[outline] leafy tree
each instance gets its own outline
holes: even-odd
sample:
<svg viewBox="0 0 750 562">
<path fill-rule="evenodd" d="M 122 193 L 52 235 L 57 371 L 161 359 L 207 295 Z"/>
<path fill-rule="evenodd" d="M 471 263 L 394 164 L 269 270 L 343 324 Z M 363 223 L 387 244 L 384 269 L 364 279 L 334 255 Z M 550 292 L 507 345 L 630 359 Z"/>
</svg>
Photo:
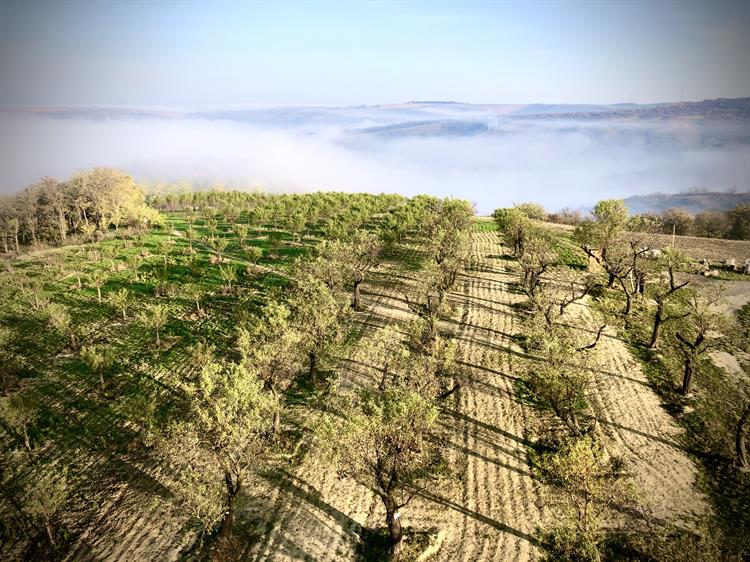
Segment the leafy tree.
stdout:
<svg viewBox="0 0 750 562">
<path fill-rule="evenodd" d="M 741 240 L 750 240 L 750 204 L 745 203 L 737 206 L 726 213 L 731 224 L 730 236 L 734 239 Z"/>
<path fill-rule="evenodd" d="M 592 373 L 599 365 L 595 347 L 601 335 L 601 328 L 593 343 L 589 343 L 577 332 L 556 324 L 552 330 L 544 326 L 529 334 L 528 350 L 534 356 L 522 366 L 530 395 L 540 407 L 551 411 L 559 418 L 574 437 L 581 437 L 585 434 L 579 418 L 589 410 L 588 396 L 592 383 Z"/>
<path fill-rule="evenodd" d="M 78 344 L 76 336 L 76 330 L 72 323 L 71 317 L 66 307 L 58 304 L 53 304 L 48 306 L 47 311 L 50 325 L 64 338 L 69 338 L 70 349 L 75 352 L 78 348 Z"/>
<path fill-rule="evenodd" d="M 245 224 L 235 224 L 233 227 L 234 234 L 237 236 L 238 243 L 242 249 L 246 249 L 247 245 L 247 241 L 249 234 L 249 225 Z"/>
<path fill-rule="evenodd" d="M 615 274 L 606 267 L 613 262 L 610 257 L 612 244 L 619 239 L 626 226 L 628 219 L 628 211 L 623 200 L 611 199 L 599 201 L 595 206 L 592 212 L 592 219 L 586 219 L 577 226 L 574 232 L 574 236 L 588 256 L 603 265 L 610 275 L 608 287 L 613 287 L 615 280 Z M 620 261 L 616 258 L 614 262 Z"/>
<path fill-rule="evenodd" d="M 115 358 L 112 348 L 103 345 L 82 346 L 80 353 L 81 358 L 92 372 L 98 376 L 101 390 L 104 390 L 105 386 L 104 374 L 114 365 Z"/>
<path fill-rule="evenodd" d="M 272 413 L 279 405 L 269 393 L 262 392 L 262 383 L 254 372 L 235 363 L 221 364 L 210 363 L 204 367 L 197 381 L 186 389 L 184 394 L 185 410 L 183 419 L 172 424 L 159 444 L 160 452 L 177 471 L 177 485 L 175 492 L 188 512 L 200 520 L 205 530 L 210 531 L 220 522 L 219 537 L 226 542 L 230 539 L 234 523 L 236 501 L 241 491 L 248 485 L 253 472 L 269 454 Z"/>
<path fill-rule="evenodd" d="M 553 266 L 557 259 L 557 255 L 553 248 L 548 236 L 543 231 L 537 231 L 528 236 L 525 242 L 523 254 L 519 257 L 519 263 L 523 273 L 521 286 L 528 296 L 533 298 L 542 279 L 542 277 L 549 268 Z"/>
<path fill-rule="evenodd" d="M 661 221 L 665 232 L 670 234 L 673 233 L 677 235 L 689 235 L 693 232 L 694 219 L 693 215 L 685 209 L 679 208 L 671 208 L 661 212 Z"/>
<path fill-rule="evenodd" d="M 104 271 L 99 269 L 95 269 L 88 274 L 89 281 L 92 287 L 96 288 L 97 292 L 97 301 L 102 304 L 102 295 L 101 290 L 103 286 L 107 280 L 107 276 Z"/>
<path fill-rule="evenodd" d="M 212 242 L 213 249 L 214 249 L 220 261 L 222 261 L 224 257 L 224 253 L 229 243 L 228 239 L 224 238 L 215 238 Z"/>
<path fill-rule="evenodd" d="M 351 306 L 356 312 L 362 309 L 361 303 L 360 286 L 364 282 L 369 271 L 377 265 L 382 248 L 380 242 L 376 236 L 364 230 L 357 230 L 349 242 L 350 253 L 348 262 L 353 280 L 353 294 Z"/>
<path fill-rule="evenodd" d="M 521 212 L 525 215 L 532 220 L 543 221 L 547 219 L 547 213 L 543 206 L 537 203 L 531 202 L 516 204 L 515 203 L 514 208 Z"/>
<path fill-rule="evenodd" d="M 131 296 L 129 290 L 125 288 L 121 288 L 121 289 L 111 292 L 107 295 L 107 299 L 111 305 L 115 307 L 121 314 L 123 320 L 127 320 L 127 310 L 131 303 Z"/>
<path fill-rule="evenodd" d="M 728 323 L 725 317 L 715 311 L 715 306 L 720 300 L 719 293 L 700 295 L 696 292 L 692 292 L 685 300 L 685 315 L 679 322 L 675 322 L 674 335 L 678 343 L 683 356 L 683 378 L 680 392 L 684 395 L 691 393 L 694 373 L 699 369 L 700 361 L 708 351 L 723 344 L 725 336 L 728 330 Z"/>
<path fill-rule="evenodd" d="M 19 390 L 6 396 L 0 397 L 0 418 L 5 426 L 22 436 L 24 445 L 27 450 L 31 450 L 31 444 L 28 431 L 30 426 L 33 425 L 39 416 L 38 407 L 40 396 L 34 389 L 28 389 L 26 390 Z"/>
<path fill-rule="evenodd" d="M 342 311 L 334 296 L 325 285 L 315 278 L 309 276 L 297 282 L 289 303 L 294 315 L 294 325 L 301 335 L 301 347 L 309 357 L 309 375 L 311 382 L 316 383 L 320 360 L 330 353 L 335 345 L 341 342 L 345 334 L 341 319 Z"/>
<path fill-rule="evenodd" d="M 492 215 L 498 226 L 499 231 L 511 242 L 513 249 L 513 255 L 518 256 L 522 254 L 524 250 L 524 246 L 527 235 L 532 226 L 531 220 L 525 213 L 516 208 L 506 208 L 495 210 Z"/>
<path fill-rule="evenodd" d="M 406 507 L 414 496 L 447 470 L 438 440 L 437 409 L 432 403 L 416 393 L 398 389 L 391 389 L 384 392 L 364 390 L 352 397 L 350 404 L 342 408 L 341 421 L 327 416 L 322 423 L 319 435 L 320 445 L 343 475 L 350 476 L 371 490 L 381 499 L 386 511 L 386 521 L 391 541 L 388 560 L 398 560 L 403 547 L 403 532 L 401 520 L 401 510 Z"/>
<path fill-rule="evenodd" d="M 238 335 L 238 347 L 242 356 L 242 364 L 256 372 L 264 385 L 264 389 L 270 392 L 277 401 L 279 396 L 298 375 L 302 369 L 304 355 L 300 347 L 302 336 L 293 324 L 290 310 L 284 305 L 270 300 L 263 308 L 260 316 L 255 323 L 248 328 L 240 328 Z M 275 409 L 274 413 L 273 428 L 276 435 L 280 434 L 280 409 Z"/>
<path fill-rule="evenodd" d="M 158 304 L 152 304 L 146 306 L 144 310 L 138 314 L 139 321 L 147 328 L 155 331 L 157 348 L 161 346 L 160 332 L 166 324 L 168 319 L 168 310 L 164 305 Z"/>
<path fill-rule="evenodd" d="M 447 304 L 445 299 L 448 287 L 446 286 L 450 281 L 436 264 L 430 263 L 421 272 L 415 292 L 411 295 L 405 292 L 404 296 L 411 312 L 415 314 L 424 322 L 422 334 L 422 345 L 428 345 L 438 334 L 438 323 L 440 319 L 447 311 Z"/>
<path fill-rule="evenodd" d="M 611 457 L 600 442 L 591 435 L 582 438 L 568 441 L 557 451 L 540 455 L 537 466 L 543 481 L 557 486 L 563 493 L 561 516 L 553 529 L 543 535 L 543 544 L 549 550 L 549 562 L 560 560 L 600 562 L 601 558 L 599 550 L 604 534 L 603 521 L 614 505 L 627 502 L 632 496 L 629 485 L 624 478 L 623 465 L 616 457 Z"/>
<path fill-rule="evenodd" d="M 684 254 L 670 247 L 663 250 L 657 265 L 660 273 L 666 269 L 666 280 L 664 275 L 659 275 L 657 282 L 652 285 L 649 292 L 656 302 L 656 306 L 652 330 L 648 348 L 652 349 L 657 345 L 663 325 L 668 322 L 682 318 L 683 314 L 674 311 L 670 312 L 670 303 L 689 282 L 677 283 L 675 279 L 676 272 L 686 267 L 688 260 Z"/>
<path fill-rule="evenodd" d="M 220 275 L 222 279 L 227 285 L 227 289 L 231 294 L 232 288 L 232 282 L 237 280 L 237 270 L 235 265 L 231 264 L 220 266 Z"/>
<path fill-rule="evenodd" d="M 195 303 L 196 310 L 197 316 L 202 316 L 204 312 L 201 306 L 201 300 L 203 299 L 204 293 L 203 287 L 198 283 L 191 283 L 183 286 L 185 297 Z"/>
<path fill-rule="evenodd" d="M 55 517 L 62 512 L 68 501 L 70 493 L 70 484 L 68 480 L 66 469 L 62 469 L 53 464 L 43 464 L 36 474 L 29 481 L 25 490 L 24 511 L 32 520 L 40 522 L 44 527 L 49 541 L 52 546 L 56 546 L 55 534 Z"/>
</svg>

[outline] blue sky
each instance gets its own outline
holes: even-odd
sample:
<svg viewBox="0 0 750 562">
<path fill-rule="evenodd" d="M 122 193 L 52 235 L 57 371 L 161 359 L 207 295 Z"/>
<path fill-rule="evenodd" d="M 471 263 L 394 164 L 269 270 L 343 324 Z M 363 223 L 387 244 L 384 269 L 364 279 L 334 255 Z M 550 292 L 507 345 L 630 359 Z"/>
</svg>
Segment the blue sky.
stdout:
<svg viewBox="0 0 750 562">
<path fill-rule="evenodd" d="M 261 105 L 348 105 L 398 102 L 420 99 L 454 100 L 481 103 L 593 103 L 669 101 L 750 95 L 750 74 L 748 70 L 750 2 L 273 2 L 59 2 L 5 2 L 0 5 L 0 105 L 100 105 L 197 108 Z"/>
</svg>

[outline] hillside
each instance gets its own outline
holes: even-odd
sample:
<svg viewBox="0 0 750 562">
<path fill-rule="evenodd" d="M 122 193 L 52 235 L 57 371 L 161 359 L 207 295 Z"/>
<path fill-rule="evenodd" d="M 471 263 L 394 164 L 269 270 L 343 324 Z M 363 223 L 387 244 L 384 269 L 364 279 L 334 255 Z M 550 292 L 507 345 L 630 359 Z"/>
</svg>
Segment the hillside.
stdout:
<svg viewBox="0 0 750 562">
<path fill-rule="evenodd" d="M 625 203 L 631 214 L 636 214 L 654 212 L 660 212 L 670 208 L 682 208 L 694 214 L 705 211 L 724 211 L 744 203 L 750 203 L 750 192 L 730 192 L 696 191 L 684 193 L 656 193 L 644 195 L 636 195 L 625 198 Z"/>
</svg>

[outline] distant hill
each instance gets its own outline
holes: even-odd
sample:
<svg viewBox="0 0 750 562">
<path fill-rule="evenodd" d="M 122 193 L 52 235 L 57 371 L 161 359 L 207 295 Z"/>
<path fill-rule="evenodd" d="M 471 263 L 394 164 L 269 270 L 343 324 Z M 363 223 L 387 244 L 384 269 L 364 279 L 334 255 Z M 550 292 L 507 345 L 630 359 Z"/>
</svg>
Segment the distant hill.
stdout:
<svg viewBox="0 0 750 562">
<path fill-rule="evenodd" d="M 743 98 L 723 98 L 691 102 L 676 102 L 640 105 L 630 104 L 620 104 L 596 106 L 558 105 L 531 105 L 509 114 L 513 117 L 531 119 L 601 120 L 634 120 L 655 121 L 679 119 L 698 119 L 712 121 L 737 120 L 750 120 L 750 97 Z"/>
<path fill-rule="evenodd" d="M 673 194 L 659 193 L 631 196 L 624 200 L 631 214 L 636 214 L 652 212 L 659 212 L 671 208 L 683 208 L 694 214 L 700 212 L 712 210 L 717 211 L 724 211 L 743 203 L 750 203 L 750 192 L 729 192 L 695 191 L 697 192 L 677 193 Z"/>
</svg>

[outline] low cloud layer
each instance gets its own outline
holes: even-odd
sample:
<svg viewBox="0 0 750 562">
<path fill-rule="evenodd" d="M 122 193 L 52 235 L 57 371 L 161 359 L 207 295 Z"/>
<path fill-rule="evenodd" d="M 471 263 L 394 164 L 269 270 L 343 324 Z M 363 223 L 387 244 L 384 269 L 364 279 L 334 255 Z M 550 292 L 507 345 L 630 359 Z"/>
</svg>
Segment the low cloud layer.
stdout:
<svg viewBox="0 0 750 562">
<path fill-rule="evenodd" d="M 268 192 L 327 190 L 415 193 L 462 197 L 475 202 L 480 213 L 515 202 L 535 200 L 550 208 L 585 206 L 601 198 L 655 192 L 678 192 L 693 187 L 750 189 L 750 145 L 733 143 L 709 147 L 690 129 L 674 129 L 666 136 L 647 124 L 627 125 L 516 121 L 491 122 L 491 131 L 477 135 L 397 137 L 357 133 L 349 125 L 319 123 L 297 127 L 260 126 L 241 122 L 195 119 L 130 119 L 100 121 L 8 114 L 0 115 L 0 192 L 15 191 L 47 175 L 63 179 L 78 169 L 100 166 L 121 167 L 143 181 L 159 182 L 187 181 L 205 184 L 219 182 L 237 188 L 262 188 Z"/>
</svg>

